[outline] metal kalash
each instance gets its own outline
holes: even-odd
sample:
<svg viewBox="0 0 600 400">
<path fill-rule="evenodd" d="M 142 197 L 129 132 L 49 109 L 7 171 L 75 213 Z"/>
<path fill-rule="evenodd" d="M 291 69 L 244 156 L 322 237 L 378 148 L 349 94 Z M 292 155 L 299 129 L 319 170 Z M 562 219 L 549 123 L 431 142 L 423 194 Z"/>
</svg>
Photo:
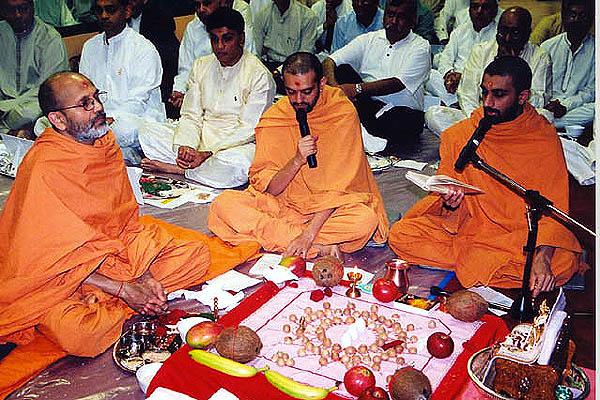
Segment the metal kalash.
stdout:
<svg viewBox="0 0 600 400">
<path fill-rule="evenodd" d="M 506 175 L 486 163 L 476 152 L 477 148 L 483 139 L 485 134 L 492 126 L 493 120 L 484 117 L 470 139 L 462 150 L 455 164 L 455 169 L 461 171 L 468 163 L 472 163 L 475 167 L 485 172 L 525 199 L 527 212 L 528 232 L 527 242 L 523 248 L 526 255 L 521 291 L 518 297 L 514 300 L 509 313 L 512 318 L 521 322 L 532 321 L 534 314 L 532 293 L 529 288 L 531 272 L 538 234 L 538 224 L 542 215 L 546 213 L 558 218 L 564 224 L 578 227 L 595 237 L 595 233 L 553 205 L 551 201 L 537 191 L 527 189 Z"/>
</svg>

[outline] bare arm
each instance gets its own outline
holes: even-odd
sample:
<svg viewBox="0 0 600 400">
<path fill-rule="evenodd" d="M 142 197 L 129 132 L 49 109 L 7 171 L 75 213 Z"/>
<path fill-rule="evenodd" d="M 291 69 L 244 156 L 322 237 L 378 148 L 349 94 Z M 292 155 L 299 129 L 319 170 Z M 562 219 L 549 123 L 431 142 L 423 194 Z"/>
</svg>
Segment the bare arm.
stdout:
<svg viewBox="0 0 600 400">
<path fill-rule="evenodd" d="M 306 158 L 308 155 L 315 154 L 317 150 L 316 144 L 317 136 L 308 136 L 300 138 L 298 142 L 298 148 L 296 153 L 272 179 L 267 187 L 266 192 L 274 196 L 276 196 L 283 192 L 301 168 L 306 162 Z"/>
<path fill-rule="evenodd" d="M 288 255 L 298 255 L 305 258 L 320 230 L 326 221 L 331 215 L 335 209 L 331 209 L 328 209 L 315 213 L 308 227 L 287 246 L 286 253 Z"/>
<path fill-rule="evenodd" d="M 335 78 L 335 72 L 336 64 L 332 59 L 328 57 L 323 62 L 323 69 L 324 75 L 328 84 L 331 86 L 338 86 L 338 82 Z"/>
</svg>

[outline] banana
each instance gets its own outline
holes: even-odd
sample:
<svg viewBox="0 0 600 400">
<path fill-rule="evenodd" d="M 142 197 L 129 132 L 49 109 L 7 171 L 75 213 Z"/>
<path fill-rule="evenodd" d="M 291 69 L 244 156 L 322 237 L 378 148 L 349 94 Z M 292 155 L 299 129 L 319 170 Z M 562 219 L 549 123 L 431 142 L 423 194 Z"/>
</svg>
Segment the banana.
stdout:
<svg viewBox="0 0 600 400">
<path fill-rule="evenodd" d="M 267 368 L 258 369 L 252 366 L 246 365 L 207 351 L 197 349 L 189 351 L 189 354 L 193 360 L 208 367 L 224 373 L 231 376 L 240 377 L 250 377 L 254 376 L 259 372 L 266 370 Z"/>
<path fill-rule="evenodd" d="M 337 387 L 333 387 L 328 389 L 306 385 L 284 376 L 272 370 L 266 370 L 264 374 L 267 380 L 275 387 L 284 393 L 295 398 L 305 400 L 319 400 L 324 398 L 331 392 L 337 389 Z"/>
</svg>

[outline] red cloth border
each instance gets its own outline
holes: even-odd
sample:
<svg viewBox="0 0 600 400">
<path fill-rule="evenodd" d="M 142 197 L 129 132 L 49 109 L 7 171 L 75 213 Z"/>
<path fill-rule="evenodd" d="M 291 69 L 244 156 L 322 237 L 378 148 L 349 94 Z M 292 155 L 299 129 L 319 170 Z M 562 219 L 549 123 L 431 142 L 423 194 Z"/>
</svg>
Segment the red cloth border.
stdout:
<svg viewBox="0 0 600 400">
<path fill-rule="evenodd" d="M 233 377 L 204 366 L 193 361 L 188 354 L 191 348 L 185 345 L 167 360 L 154 378 L 150 384 L 146 394 L 150 396 L 157 387 L 163 387 L 177 391 L 198 399 L 207 399 L 221 387 L 226 389 L 241 399 L 253 400 L 258 399 L 293 399 L 275 388 L 267 381 L 262 373 L 250 378 L 241 378 Z M 508 328 L 500 318 L 492 315 L 486 315 L 481 319 L 484 323 L 470 340 L 464 344 L 464 349 L 441 382 L 437 389 L 433 394 L 432 400 L 446 400 L 456 398 L 468 382 L 467 363 L 472 354 L 504 338 L 508 332 Z M 219 319 L 219 322 L 225 326 L 236 326 L 264 304 L 280 290 L 273 282 L 267 282 L 251 295 L 245 299 L 234 309 Z M 337 399 L 341 400 L 346 398 L 330 393 L 325 399 L 332 400 Z"/>
</svg>

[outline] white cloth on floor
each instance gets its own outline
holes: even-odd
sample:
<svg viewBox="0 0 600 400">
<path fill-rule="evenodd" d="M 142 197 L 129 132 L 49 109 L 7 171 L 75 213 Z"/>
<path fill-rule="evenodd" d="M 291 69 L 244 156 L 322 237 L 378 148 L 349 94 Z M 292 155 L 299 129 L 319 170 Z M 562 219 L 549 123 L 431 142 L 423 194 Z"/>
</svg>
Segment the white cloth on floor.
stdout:
<svg viewBox="0 0 600 400">
<path fill-rule="evenodd" d="M 560 137 L 568 170 L 581 185 L 591 185 L 595 183 L 596 154 L 595 153 L 595 140 L 591 141 L 587 148 L 573 140 Z"/>
<path fill-rule="evenodd" d="M 212 54 L 212 49 L 208 32 L 206 31 L 204 23 L 195 14 L 193 18 L 187 25 L 180 45 L 178 63 L 178 73 L 174 79 L 173 91 L 177 91 L 185 94 L 188 89 L 188 80 L 191 69 L 195 60 L 200 57 Z M 244 18 L 245 26 L 245 49 L 256 54 L 256 48 L 251 27 L 253 22 L 249 14 L 245 14 L 239 10 Z M 234 9 L 237 3 L 234 0 Z"/>
<path fill-rule="evenodd" d="M 108 117 L 114 118 L 114 122 L 111 127 L 124 153 L 130 149 L 139 149 L 138 137 L 141 126 L 147 121 L 163 122 L 166 118 L 165 109 L 161 99 L 160 87 L 162 76 L 162 69 L 160 57 L 154 45 L 147 39 L 129 27 L 125 27 L 122 32 L 107 40 L 104 33 L 98 34 L 87 41 L 83 47 L 79 68 L 79 72 L 88 77 L 100 91 L 108 91 L 108 97 L 104 105 L 104 109 Z M 136 158 L 126 157 L 130 161 L 135 162 Z"/>
<path fill-rule="evenodd" d="M 595 84 L 595 56 L 594 35 L 588 34 L 574 54 L 571 50 L 571 45 L 565 32 L 542 43 L 540 47 L 548 52 L 552 60 L 552 99 L 558 99 L 562 105 L 568 110 L 566 115 L 555 120 L 556 128 L 563 128 L 568 125 L 590 125 L 594 118 Z"/>
<path fill-rule="evenodd" d="M 169 389 L 163 387 L 159 387 L 154 390 L 151 396 L 148 397 L 147 400 L 195 400 L 194 398 L 182 393 Z"/>
<path fill-rule="evenodd" d="M 275 84 L 271 74 L 257 57 L 245 51 L 241 58 L 233 67 L 222 67 L 214 54 L 202 57 L 196 60 L 190 74 L 190 85 L 182 106 L 180 119 L 177 123 L 157 124 L 149 124 L 139 139 L 146 157 L 166 163 L 175 164 L 179 147 L 186 146 L 201 151 L 209 151 L 214 154 L 197 168 L 184 171 L 186 177 L 210 186 L 222 188 L 239 186 L 247 182 L 248 170 L 254 156 L 254 129 L 262 113 L 272 104 L 275 91 Z"/>
<path fill-rule="evenodd" d="M 425 123 L 432 133 L 439 137 L 444 130 L 467 117 L 461 110 L 449 107 L 437 105 L 439 106 L 430 106 L 425 112 Z"/>
<path fill-rule="evenodd" d="M 380 151 L 384 150 L 387 144 L 387 139 L 382 138 L 371 135 L 361 123 L 361 133 L 365 152 L 369 154 L 374 154 Z"/>
<path fill-rule="evenodd" d="M 398 78 L 406 88 L 397 92 L 386 95 L 371 97 L 394 107 L 399 106 L 405 106 L 415 110 L 423 110 L 425 82 L 429 74 L 431 67 L 430 45 L 426 40 L 411 31 L 405 38 L 392 44 L 388 41 L 384 29 L 378 31 L 366 33 L 358 37 L 342 48 L 334 52 L 330 57 L 336 65 L 349 64 L 360 76 L 364 82 L 370 82 L 388 78 Z"/>
</svg>

